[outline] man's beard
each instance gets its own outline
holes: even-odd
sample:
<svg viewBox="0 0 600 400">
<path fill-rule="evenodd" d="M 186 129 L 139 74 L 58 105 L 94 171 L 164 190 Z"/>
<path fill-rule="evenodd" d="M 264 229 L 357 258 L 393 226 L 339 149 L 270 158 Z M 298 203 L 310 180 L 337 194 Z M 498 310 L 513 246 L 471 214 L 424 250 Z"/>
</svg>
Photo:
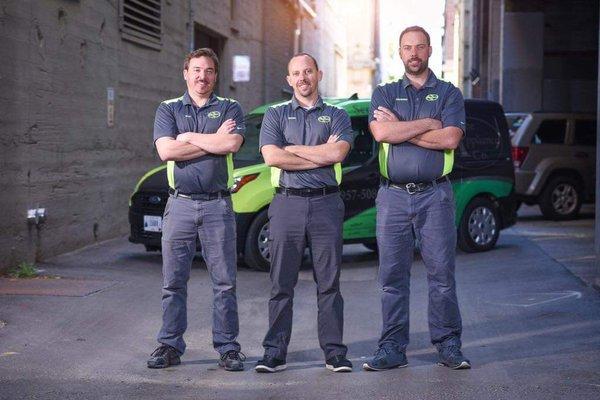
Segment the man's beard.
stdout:
<svg viewBox="0 0 600 400">
<path fill-rule="evenodd" d="M 414 69 L 410 67 L 410 62 L 415 60 L 416 59 L 412 59 L 405 62 L 404 61 L 405 71 L 413 75 L 419 75 L 428 69 L 428 60 L 422 60 L 418 59 L 422 62 L 417 70 L 412 70 Z"/>
</svg>

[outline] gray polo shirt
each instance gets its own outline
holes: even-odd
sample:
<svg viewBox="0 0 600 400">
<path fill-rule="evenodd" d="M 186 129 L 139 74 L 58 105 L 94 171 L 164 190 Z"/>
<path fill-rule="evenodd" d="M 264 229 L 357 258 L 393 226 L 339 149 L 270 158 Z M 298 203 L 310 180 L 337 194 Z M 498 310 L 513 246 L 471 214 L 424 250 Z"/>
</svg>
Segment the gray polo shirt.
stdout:
<svg viewBox="0 0 600 400">
<path fill-rule="evenodd" d="M 443 127 L 453 126 L 465 130 L 465 113 L 463 97 L 459 89 L 450 83 L 437 79 L 434 73 L 430 71 L 429 77 L 424 85 L 418 90 L 413 86 L 405 75 L 402 80 L 377 87 L 373 93 L 369 114 L 369 123 L 374 120 L 374 110 L 381 106 L 391 109 L 401 121 L 408 121 L 427 118 L 433 118 L 441 121 Z M 448 174 L 452 170 L 454 157 L 454 150 L 436 150 L 426 149 L 408 142 L 396 144 L 381 143 L 379 160 L 381 174 L 395 183 L 422 182 L 428 182 Z"/>
<path fill-rule="evenodd" d="M 176 138 L 178 134 L 188 132 L 214 134 L 226 119 L 233 119 L 236 123 L 236 128 L 232 133 L 244 136 L 245 128 L 243 111 L 239 104 L 233 100 L 218 97 L 213 93 L 205 105 L 200 108 L 194 105 L 187 91 L 182 97 L 164 101 L 159 106 L 156 112 L 154 127 L 154 141 L 162 137 L 169 137 Z M 233 185 L 233 167 L 232 154 L 222 155 L 208 154 L 197 158 L 185 161 L 167 161 L 167 174 L 170 187 L 184 193 L 210 193 L 225 190 Z"/>
<path fill-rule="evenodd" d="M 290 101 L 270 107 L 265 114 L 261 128 L 259 146 L 272 145 L 282 148 L 288 145 L 304 145 L 313 146 L 326 143 L 329 137 L 334 134 L 340 135 L 339 139 L 352 144 L 352 130 L 349 116 L 346 111 L 334 106 L 327 104 L 319 97 L 315 106 L 308 110 L 304 109 L 294 97 Z M 341 180 L 341 166 L 339 162 L 335 165 L 300 171 L 288 171 L 272 168 L 272 185 L 290 188 L 318 188 L 326 186 L 337 186 Z"/>
</svg>

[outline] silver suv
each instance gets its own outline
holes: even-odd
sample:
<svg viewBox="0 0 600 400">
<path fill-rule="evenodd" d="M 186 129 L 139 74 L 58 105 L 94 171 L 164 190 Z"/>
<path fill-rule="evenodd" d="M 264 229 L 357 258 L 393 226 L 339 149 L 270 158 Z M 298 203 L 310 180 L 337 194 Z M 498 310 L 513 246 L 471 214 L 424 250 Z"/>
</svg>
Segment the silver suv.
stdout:
<svg viewBox="0 0 600 400">
<path fill-rule="evenodd" d="M 506 113 L 510 130 L 512 145 L 512 153 L 515 170 L 515 188 L 517 199 L 528 204 L 538 204 L 545 218 L 556 220 L 574 219 L 580 210 L 582 202 L 592 200 L 594 196 L 595 176 L 596 116 L 592 114 L 554 113 Z"/>
</svg>

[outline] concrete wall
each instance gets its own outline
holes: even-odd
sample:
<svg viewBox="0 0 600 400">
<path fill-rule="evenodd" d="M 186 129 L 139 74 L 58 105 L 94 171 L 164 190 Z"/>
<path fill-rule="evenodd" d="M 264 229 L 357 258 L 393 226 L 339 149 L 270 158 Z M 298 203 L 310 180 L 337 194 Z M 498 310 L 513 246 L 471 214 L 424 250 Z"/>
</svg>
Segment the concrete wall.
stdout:
<svg viewBox="0 0 600 400">
<path fill-rule="evenodd" d="M 347 96 L 346 81 L 347 51 L 345 26 L 341 22 L 335 6 L 332 0 L 316 0 L 314 4 L 314 9 L 317 15 L 315 19 L 304 18 L 302 22 L 301 34 L 302 42 L 301 50 L 311 54 L 317 59 L 320 68 L 324 73 L 323 79 L 319 86 L 321 94 L 326 97 L 333 96 Z"/>
<path fill-rule="evenodd" d="M 157 51 L 122 40 L 119 28 L 119 1 L 8 0 L 0 8 L 0 88 L 0 172 L 0 210 L 0 268 L 24 261 L 35 261 L 102 240 L 125 234 L 128 230 L 127 213 L 128 198 L 139 177 L 151 167 L 160 164 L 152 145 L 152 127 L 155 110 L 161 100 L 178 96 L 185 90 L 182 74 L 182 59 L 190 48 L 191 37 L 189 1 L 162 0 L 162 48 Z M 227 38 L 222 59 L 221 85 L 222 95 L 234 97 L 248 110 L 262 103 L 283 98 L 285 67 L 293 48 L 293 23 L 295 16 L 293 2 L 286 0 L 262 1 L 240 0 L 232 2 L 215 1 L 193 1 L 193 23 L 205 26 Z M 249 83 L 231 83 L 231 57 L 236 54 L 250 55 L 252 79 Z M 26 216 L 27 208 L 44 207 L 48 217 L 41 225 L 27 225 Z M 114 127 L 107 126 L 107 90 L 114 88 Z M 228 5 L 234 3 L 236 8 L 234 20 Z M 323 45 L 327 45 L 328 36 L 322 36 Z"/>
<path fill-rule="evenodd" d="M 77 1 L 7 1 L 2 8 L 0 30 L 1 42 L 1 85 L 0 99 L 2 140 L 0 147 L 2 155 L 0 205 L 3 214 L 0 238 L 0 264 L 4 266 L 24 260 L 32 261 L 125 233 L 127 229 L 127 201 L 134 184 L 144 170 L 157 163 L 150 139 L 153 114 L 159 100 L 173 94 L 173 88 L 181 87 L 180 58 L 186 52 L 185 10 L 166 4 L 163 11 L 164 19 L 163 48 L 160 52 L 139 47 L 120 38 L 117 1 Z M 28 226 L 26 219 L 27 208 L 46 207 L 48 219 L 39 226 Z M 115 125 L 111 128 L 107 127 L 107 87 L 115 88 Z"/>
<path fill-rule="evenodd" d="M 598 44 L 597 39 L 599 2 L 595 0 L 533 0 L 529 1 L 513 0 L 446 0 L 447 8 L 456 2 L 460 28 L 459 43 L 458 77 L 463 79 L 462 86 L 465 97 L 476 97 L 498 100 L 503 104 L 506 111 L 530 111 L 595 112 L 596 102 Z M 450 62 L 450 54 L 445 54 L 446 60 Z"/>
<path fill-rule="evenodd" d="M 373 84 L 376 65 L 374 60 L 375 56 L 374 42 L 375 38 L 375 1 L 361 0 L 342 0 L 346 7 L 341 7 L 343 20 L 350 29 L 347 29 L 347 46 L 348 68 L 347 90 L 346 95 L 357 93 L 359 97 L 364 98 L 370 97 L 373 91 Z"/>
<path fill-rule="evenodd" d="M 504 14 L 504 34 L 503 38 L 504 46 L 502 55 L 503 65 L 503 87 L 502 91 L 503 95 L 502 101 L 505 111 L 533 111 L 542 109 L 542 86 L 544 53 L 543 42 L 544 14 L 539 12 L 509 12 Z"/>
</svg>

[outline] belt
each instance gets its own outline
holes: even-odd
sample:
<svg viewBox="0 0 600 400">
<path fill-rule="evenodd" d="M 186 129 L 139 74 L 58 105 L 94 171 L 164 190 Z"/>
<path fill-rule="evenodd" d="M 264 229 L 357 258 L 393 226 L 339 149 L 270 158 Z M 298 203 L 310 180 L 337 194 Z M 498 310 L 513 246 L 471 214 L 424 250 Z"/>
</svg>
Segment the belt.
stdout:
<svg viewBox="0 0 600 400">
<path fill-rule="evenodd" d="M 440 183 L 447 182 L 448 180 L 447 176 L 443 176 L 432 181 L 426 182 L 418 182 L 398 183 L 392 182 L 385 178 L 381 177 L 381 184 L 384 186 L 400 189 L 405 191 L 410 194 L 414 194 L 420 192 L 422 192 Z"/>
<path fill-rule="evenodd" d="M 189 199 L 194 200 L 200 200 L 205 201 L 218 199 L 223 197 L 227 197 L 231 195 L 231 194 L 228 190 L 224 190 L 216 192 L 206 193 L 183 193 L 173 189 L 169 187 L 169 194 L 175 197 L 180 197 Z"/>
<path fill-rule="evenodd" d="M 339 192 L 339 186 L 328 186 L 320 188 L 292 188 L 276 187 L 276 193 L 281 194 L 287 195 L 291 195 L 305 197 L 309 197 L 320 196 Z"/>
</svg>

